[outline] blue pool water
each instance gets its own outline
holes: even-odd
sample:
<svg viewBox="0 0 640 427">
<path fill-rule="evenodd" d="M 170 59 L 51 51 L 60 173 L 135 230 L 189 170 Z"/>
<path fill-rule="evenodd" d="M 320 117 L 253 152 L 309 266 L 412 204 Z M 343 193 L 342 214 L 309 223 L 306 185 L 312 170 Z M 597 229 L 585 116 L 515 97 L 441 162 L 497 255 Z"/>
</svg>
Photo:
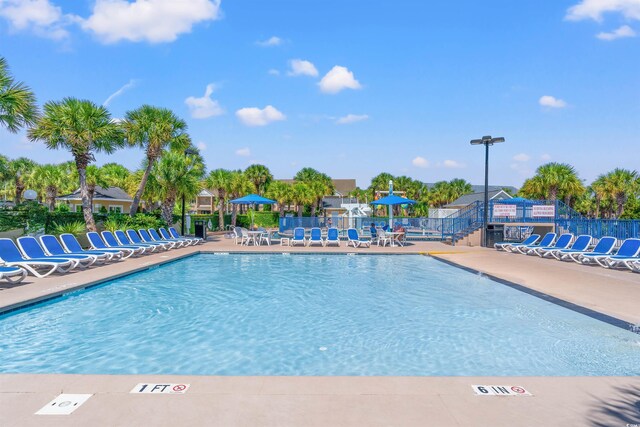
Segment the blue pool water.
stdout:
<svg viewBox="0 0 640 427">
<path fill-rule="evenodd" d="M 423 256 L 267 255 L 198 255 L 151 270 L 118 279 L 109 284 L 0 316 L 0 372 L 39 373 L 259 375 L 640 375 L 640 336 L 536 298 L 493 281 Z"/>
</svg>

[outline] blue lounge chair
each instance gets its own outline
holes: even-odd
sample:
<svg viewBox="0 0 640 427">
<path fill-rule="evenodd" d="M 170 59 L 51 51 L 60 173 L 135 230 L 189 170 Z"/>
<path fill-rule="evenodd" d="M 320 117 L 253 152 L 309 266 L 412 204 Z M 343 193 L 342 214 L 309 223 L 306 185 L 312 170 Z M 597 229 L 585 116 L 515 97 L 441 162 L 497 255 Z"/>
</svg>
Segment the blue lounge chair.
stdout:
<svg viewBox="0 0 640 427">
<path fill-rule="evenodd" d="M 72 252 L 67 252 L 57 239 L 52 235 L 44 235 L 39 238 L 41 245 L 47 254 L 47 255 L 51 256 L 66 257 L 70 255 L 81 256 L 87 256 L 93 258 L 93 263 L 98 262 L 104 263 L 112 258 L 111 254 L 103 253 L 89 253 L 82 251 L 74 253 Z"/>
<path fill-rule="evenodd" d="M 99 250 L 114 249 L 118 251 L 123 253 L 123 259 L 129 258 L 134 255 L 138 255 L 144 253 L 144 248 L 137 247 L 135 248 L 129 247 L 125 247 L 121 246 L 116 248 L 108 246 L 105 243 L 97 232 L 89 232 L 86 234 L 91 246 L 95 250 Z"/>
<path fill-rule="evenodd" d="M 640 239 L 636 238 L 629 238 L 624 241 L 615 255 L 611 255 L 604 257 L 595 257 L 595 261 L 600 265 L 606 268 L 613 268 L 621 266 L 634 270 L 628 263 L 635 262 L 639 259 L 638 256 L 640 253 Z"/>
<path fill-rule="evenodd" d="M 527 254 L 529 251 L 538 247 L 547 247 L 551 246 L 557 235 L 557 234 L 553 232 L 549 232 L 543 237 L 539 244 L 526 245 L 522 245 L 512 248 L 512 253 L 514 250 L 522 254 Z"/>
<path fill-rule="evenodd" d="M 172 237 L 177 238 L 175 239 L 184 238 L 184 236 L 180 236 L 180 235 L 174 227 L 169 227 L 169 229 L 168 229 Z M 204 240 L 200 238 L 196 237 L 190 237 L 188 238 L 195 242 L 195 244 L 202 243 L 204 242 Z"/>
<path fill-rule="evenodd" d="M 148 229 L 148 232 L 155 241 L 167 241 L 175 243 L 176 247 L 188 246 L 188 242 L 182 240 L 170 238 L 169 239 L 163 238 L 159 235 L 158 231 L 157 231 L 153 229 Z"/>
<path fill-rule="evenodd" d="M 325 242 L 325 246 L 329 246 L 327 245 L 334 243 L 338 245 L 336 246 L 340 246 L 339 231 L 337 228 L 329 228 L 327 232 L 327 236 Z"/>
<path fill-rule="evenodd" d="M 130 229 L 125 232 L 119 230 L 114 233 L 120 242 L 121 243 L 127 245 L 131 245 L 146 246 L 152 250 L 150 251 L 155 251 L 160 249 L 167 250 L 168 246 L 157 242 L 151 243 L 143 242 L 139 235 L 137 234 L 135 230 Z"/>
<path fill-rule="evenodd" d="M 306 239 L 305 236 L 305 229 L 302 227 L 295 227 L 294 230 L 293 236 L 291 240 L 290 241 L 290 245 L 293 246 L 297 243 L 302 243 L 303 246 L 305 246 Z"/>
<path fill-rule="evenodd" d="M 2 262 L 7 266 L 15 266 L 23 268 L 38 278 L 44 278 L 55 272 L 66 273 L 73 267 L 74 263 L 72 260 L 68 259 L 48 257 L 40 259 L 26 259 L 12 240 L 8 238 L 0 238 L 0 262 Z M 47 269 L 44 274 L 37 270 Z"/>
<path fill-rule="evenodd" d="M 570 260 L 570 253 L 584 252 L 592 244 L 593 237 L 589 235 L 579 235 L 576 239 L 571 247 L 572 248 L 553 250 L 548 252 L 554 257 L 559 260 Z"/>
<path fill-rule="evenodd" d="M 17 239 L 17 244 L 23 254 L 24 257 L 28 259 L 37 259 L 35 258 L 44 259 L 50 257 L 44 250 L 36 238 L 31 236 L 22 236 Z M 95 258 L 85 255 L 65 255 L 63 256 L 57 256 L 54 258 L 67 259 L 73 262 L 71 269 L 78 267 L 83 269 L 89 266 L 95 262 Z"/>
<path fill-rule="evenodd" d="M 101 255 L 107 255 L 109 261 L 114 260 L 122 259 L 125 255 L 122 251 L 115 249 L 106 248 L 99 250 L 84 250 L 78 241 L 75 235 L 66 233 L 60 235 L 60 240 L 63 246 L 67 252 L 72 253 L 83 253 Z"/>
<path fill-rule="evenodd" d="M 25 279 L 28 274 L 26 270 L 20 267 L 16 266 L 0 266 L 0 280 L 3 279 L 12 284 L 16 284 L 21 282 Z"/>
<path fill-rule="evenodd" d="M 510 251 L 517 246 L 526 246 L 534 244 L 540 238 L 540 234 L 532 234 L 523 241 L 518 243 L 510 242 L 499 242 L 494 244 L 494 246 L 497 250 L 501 250 Z"/>
<path fill-rule="evenodd" d="M 592 251 L 587 251 L 574 253 L 570 253 L 569 256 L 572 260 L 580 264 L 589 264 L 594 261 L 597 257 L 606 256 L 612 253 L 618 239 L 609 236 L 605 236 L 600 239 L 598 243 Z"/>
<path fill-rule="evenodd" d="M 372 241 L 368 240 L 360 239 L 360 238 L 356 229 L 354 228 L 350 228 L 347 230 L 347 234 L 348 240 L 347 245 L 352 244 L 354 248 L 357 248 L 361 246 L 365 246 L 370 247 Z"/>
<path fill-rule="evenodd" d="M 193 239 L 186 237 L 173 237 L 173 236 L 167 229 L 163 228 L 159 228 L 159 231 L 162 237 L 166 240 L 168 240 L 172 239 L 181 241 L 186 242 L 187 245 L 194 245 L 198 243 L 195 239 Z"/>
<path fill-rule="evenodd" d="M 139 229 L 138 234 L 144 243 L 159 243 L 164 245 L 166 249 L 172 249 L 179 245 L 179 242 L 175 241 L 168 241 L 160 239 L 156 240 L 151 236 L 148 230 L 144 229 Z"/>
<path fill-rule="evenodd" d="M 529 256 L 534 254 L 544 258 L 547 255 L 551 252 L 555 250 L 559 250 L 566 249 L 570 244 L 573 238 L 573 235 L 569 233 L 566 233 L 561 235 L 553 246 L 543 247 L 537 247 L 532 249 L 528 252 Z"/>
<path fill-rule="evenodd" d="M 319 244 L 322 246 L 324 246 L 321 229 L 318 227 L 313 227 L 312 229 L 311 227 L 310 237 L 308 241 L 307 246 L 311 246 L 313 244 Z"/>
<path fill-rule="evenodd" d="M 151 252 L 155 249 L 144 245 L 137 245 L 123 244 L 119 242 L 115 235 L 111 231 L 106 230 L 101 233 L 102 238 L 107 246 L 119 249 L 129 248 L 139 250 L 141 254 L 146 253 L 149 248 L 149 252 Z"/>
</svg>

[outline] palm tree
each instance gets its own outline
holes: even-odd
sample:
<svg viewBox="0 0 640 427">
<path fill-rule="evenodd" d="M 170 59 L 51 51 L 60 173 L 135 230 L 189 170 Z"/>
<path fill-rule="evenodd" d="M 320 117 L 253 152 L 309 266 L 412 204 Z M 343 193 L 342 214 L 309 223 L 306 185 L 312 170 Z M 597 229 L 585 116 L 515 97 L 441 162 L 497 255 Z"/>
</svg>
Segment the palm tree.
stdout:
<svg viewBox="0 0 640 427">
<path fill-rule="evenodd" d="M 0 57 L 0 125 L 4 127 L 11 133 L 16 133 L 22 127 L 32 126 L 36 121 L 38 117 L 38 111 L 34 94 L 28 87 L 21 82 L 16 82 L 10 73 L 5 57 Z"/>
<path fill-rule="evenodd" d="M 71 98 L 66 98 L 59 102 L 47 102 L 44 107 L 44 116 L 37 121 L 36 126 L 28 130 L 28 136 L 31 141 L 43 141 L 48 148 L 53 149 L 65 148 L 72 152 L 78 173 L 84 219 L 88 230 L 95 231 L 96 229 L 89 198 L 86 171 L 88 165 L 95 160 L 94 153 L 99 152 L 111 153 L 124 145 L 124 137 L 120 128 L 112 119 L 107 109 L 90 101 Z"/>
<path fill-rule="evenodd" d="M 102 177 L 107 187 L 118 187 L 122 189 L 125 189 L 127 185 L 127 181 L 131 173 L 127 168 L 117 163 L 107 163 L 100 168 Z"/>
<path fill-rule="evenodd" d="M 465 180 L 460 178 L 456 178 L 451 180 L 448 184 L 450 188 L 450 195 L 453 201 L 466 194 L 469 194 L 473 192 L 473 186 Z"/>
<path fill-rule="evenodd" d="M 171 110 L 148 105 L 144 105 L 137 109 L 126 113 L 125 118 L 122 124 L 128 143 L 132 146 L 137 146 L 144 149 L 146 153 L 146 167 L 138 188 L 133 199 L 130 213 L 133 217 L 137 211 L 149 176 L 154 164 L 168 147 L 181 152 L 190 145 L 190 140 L 186 133 L 187 125 L 185 121 L 177 117 Z"/>
<path fill-rule="evenodd" d="M 246 177 L 242 171 L 238 170 L 230 172 L 229 186 L 228 190 L 230 198 L 234 199 L 255 192 L 255 188 L 252 182 Z M 231 222 L 234 227 L 236 225 L 238 210 L 237 212 L 238 205 L 232 203 L 232 215 Z"/>
<path fill-rule="evenodd" d="M 292 201 L 297 205 L 297 209 L 298 217 L 302 218 L 304 205 L 313 203 L 316 199 L 316 196 L 308 184 L 303 182 L 295 182 L 292 188 Z"/>
<path fill-rule="evenodd" d="M 65 187 L 65 182 L 68 181 L 68 176 L 61 165 L 49 164 L 37 165 L 30 177 L 30 184 L 40 193 L 44 193 L 45 195 L 44 200 L 48 207 L 50 212 L 55 211 L 55 200 L 59 193 L 61 188 Z"/>
<path fill-rule="evenodd" d="M 572 166 L 564 163 L 551 162 L 540 166 L 536 171 L 536 175 L 526 180 L 519 193 L 524 197 L 535 199 L 545 199 L 554 201 L 559 199 L 563 199 L 570 203 L 571 199 L 584 193 L 584 187 L 575 170 Z"/>
<path fill-rule="evenodd" d="M 219 220 L 219 229 L 224 230 L 224 207 L 225 205 L 227 192 L 230 186 L 231 176 L 231 172 L 228 170 L 219 168 L 211 171 L 205 181 L 205 186 L 210 189 L 215 191 L 217 193 L 218 201 L 218 207 L 217 205 Z"/>
<path fill-rule="evenodd" d="M 183 150 L 172 150 L 164 153 L 158 162 L 155 163 L 151 174 L 156 182 L 159 193 L 158 196 L 162 199 L 161 210 L 163 219 L 168 225 L 173 225 L 173 214 L 175 206 L 177 200 L 183 196 L 188 200 L 196 196 L 200 190 L 200 181 L 204 173 L 204 163 L 199 155 L 185 156 Z M 190 147 L 191 150 L 197 151 L 194 147 Z"/>
<path fill-rule="evenodd" d="M 317 208 L 318 208 L 324 196 L 333 194 L 335 190 L 332 179 L 326 174 L 309 167 L 305 167 L 298 172 L 294 177 L 295 183 L 303 183 L 307 184 L 312 200 L 308 202 L 311 206 L 311 216 L 315 216 Z"/>
<path fill-rule="evenodd" d="M 9 174 L 13 177 L 15 188 L 15 198 L 14 202 L 18 205 L 22 199 L 22 194 L 26 188 L 26 183 L 29 179 L 29 176 L 33 171 L 37 165 L 37 163 L 25 157 L 21 157 L 9 162 Z"/>
<path fill-rule="evenodd" d="M 372 192 L 379 191 L 384 191 L 388 190 L 389 186 L 389 181 L 395 179 L 393 175 L 388 173 L 384 172 L 379 174 L 372 178 L 369 188 Z"/>
<path fill-rule="evenodd" d="M 266 166 L 258 164 L 253 164 L 246 168 L 244 172 L 245 176 L 250 180 L 251 180 L 258 194 L 262 196 L 266 189 L 273 179 L 273 177 L 270 171 Z"/>
<path fill-rule="evenodd" d="M 276 200 L 278 208 L 279 216 L 282 217 L 284 216 L 284 207 L 290 203 L 291 203 L 293 197 L 292 190 L 292 185 L 281 181 L 273 181 L 269 186 L 266 193 L 266 196 L 274 200 Z"/>
<path fill-rule="evenodd" d="M 606 197 L 613 201 L 615 206 L 615 216 L 618 218 L 624 214 L 624 207 L 627 201 L 631 197 L 635 197 L 639 189 L 637 185 L 638 173 L 635 171 L 617 168 L 596 180 L 600 181 L 602 185 L 601 189 L 603 190 Z"/>
</svg>

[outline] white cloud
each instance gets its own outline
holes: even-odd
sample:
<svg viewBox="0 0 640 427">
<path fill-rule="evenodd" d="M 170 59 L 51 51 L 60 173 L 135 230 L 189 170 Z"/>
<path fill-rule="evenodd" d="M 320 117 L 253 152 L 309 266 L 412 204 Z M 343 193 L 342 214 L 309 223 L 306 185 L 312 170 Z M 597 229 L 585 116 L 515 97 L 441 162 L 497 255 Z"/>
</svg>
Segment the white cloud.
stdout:
<svg viewBox="0 0 640 427">
<path fill-rule="evenodd" d="M 236 111 L 236 115 L 241 122 L 247 126 L 255 127 L 256 126 L 264 126 L 272 122 L 285 120 L 286 116 L 271 105 L 267 105 L 265 108 L 261 109 L 254 107 L 240 109 Z"/>
<path fill-rule="evenodd" d="M 530 160 L 531 158 L 530 156 L 524 153 L 519 153 L 513 157 L 513 160 L 519 162 L 526 162 Z"/>
<path fill-rule="evenodd" d="M 128 83 L 124 85 L 115 92 L 110 95 L 103 103 L 103 106 L 108 107 L 111 102 L 114 99 L 122 94 L 129 89 L 135 87 L 136 81 L 132 78 Z"/>
<path fill-rule="evenodd" d="M 552 157 L 549 154 L 545 153 L 540 156 L 540 159 L 543 161 L 550 161 Z"/>
<path fill-rule="evenodd" d="M 606 41 L 610 41 L 621 38 L 636 37 L 636 32 L 632 28 L 627 25 L 624 25 L 611 32 L 601 32 L 596 35 L 597 38 Z"/>
<path fill-rule="evenodd" d="M 83 29 L 92 32 L 104 43 L 113 43 L 123 40 L 135 42 L 146 41 L 151 43 L 172 42 L 181 34 L 190 32 L 194 24 L 218 19 L 220 15 L 220 0 L 190 0 L 186 1 L 166 0 L 136 0 L 132 2 L 125 0 L 96 0 L 91 16 L 86 19 L 78 18 Z"/>
<path fill-rule="evenodd" d="M 340 118 L 336 120 L 337 125 L 338 124 L 349 124 L 357 122 L 364 121 L 369 119 L 369 116 L 365 114 L 360 115 L 352 114 L 347 114 L 347 115 Z"/>
<path fill-rule="evenodd" d="M 426 158 L 420 156 L 416 156 L 412 161 L 412 164 L 417 167 L 424 168 L 428 168 L 430 163 L 429 162 Z"/>
<path fill-rule="evenodd" d="M 276 69 L 269 69 L 268 72 L 268 74 L 276 76 L 278 76 L 280 75 L 280 71 Z"/>
<path fill-rule="evenodd" d="M 454 160 L 444 160 L 443 165 L 445 168 L 458 169 L 463 168 L 466 166 L 462 163 L 458 162 Z"/>
<path fill-rule="evenodd" d="M 236 150 L 235 153 L 236 155 L 244 157 L 249 157 L 251 154 L 250 148 L 247 147 Z"/>
<path fill-rule="evenodd" d="M 315 77 L 317 77 L 319 73 L 314 64 L 309 61 L 298 59 L 294 59 L 289 61 L 290 69 L 287 73 L 287 75 L 292 76 L 298 76 L 305 75 Z"/>
<path fill-rule="evenodd" d="M 211 96 L 215 88 L 216 88 L 214 84 L 208 84 L 206 87 L 205 93 L 203 97 L 198 98 L 191 96 L 185 99 L 185 103 L 189 108 L 192 118 L 203 119 L 224 114 L 224 110 L 219 105 L 218 101 L 212 99 Z"/>
<path fill-rule="evenodd" d="M 206 143 L 202 141 L 201 141 L 197 143 L 197 148 L 201 151 L 206 151 L 207 147 Z"/>
<path fill-rule="evenodd" d="M 567 104 L 564 100 L 548 95 L 544 95 L 546 96 L 542 96 L 539 100 L 539 104 L 544 107 L 555 108 L 564 108 L 568 105 Z"/>
<path fill-rule="evenodd" d="M 640 1 L 636 0 L 583 0 L 568 9 L 565 19 L 573 21 L 591 19 L 600 22 L 604 13 L 620 13 L 627 19 L 636 20 L 640 20 Z"/>
<path fill-rule="evenodd" d="M 354 78 L 354 74 L 345 67 L 336 65 L 324 76 L 318 84 L 322 92 L 331 94 L 335 94 L 345 89 L 359 89 L 363 86 Z"/>
<path fill-rule="evenodd" d="M 264 47 L 272 47 L 282 45 L 283 41 L 280 37 L 274 36 L 273 36 L 268 39 L 262 41 L 258 41 L 255 43 L 259 46 Z"/>
<path fill-rule="evenodd" d="M 47 0 L 0 0 L 0 16 L 6 18 L 10 23 L 12 28 L 19 31 L 32 31 L 39 36 L 59 40 L 66 38 L 70 34 L 63 27 L 71 21 L 68 16 L 62 14 L 61 8 L 52 4 Z"/>
</svg>

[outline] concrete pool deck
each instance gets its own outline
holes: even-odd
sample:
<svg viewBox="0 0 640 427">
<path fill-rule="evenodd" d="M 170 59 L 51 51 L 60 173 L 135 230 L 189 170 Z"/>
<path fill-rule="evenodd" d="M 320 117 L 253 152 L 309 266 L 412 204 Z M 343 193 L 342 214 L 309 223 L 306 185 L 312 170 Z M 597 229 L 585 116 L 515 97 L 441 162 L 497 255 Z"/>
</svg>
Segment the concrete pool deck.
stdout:
<svg viewBox="0 0 640 427">
<path fill-rule="evenodd" d="M 620 426 L 640 424 L 640 377 L 261 377 L 82 375 L 63 375 L 1 374 L 0 379 L 0 425 L 40 426 L 59 425 L 114 425 L 317 426 L 481 426 L 543 426 L 567 425 Z M 104 267 L 41 279 L 29 276 L 25 284 L 11 285 L 0 282 L 0 310 L 58 295 L 199 252 L 418 253 L 430 255 L 577 305 L 633 324 L 640 323 L 640 274 L 504 253 L 476 247 L 450 246 L 437 242 L 416 242 L 405 247 L 358 249 L 340 247 L 236 246 L 232 241 L 215 234 L 206 244 L 128 260 Z M 33 415 L 43 406 L 62 392 L 94 395 L 71 415 Z M 184 395 L 128 394 L 135 384 L 144 383 L 187 383 L 192 386 Z M 470 386 L 475 384 L 522 386 L 532 393 L 532 397 L 476 396 Z M 640 364 L 640 335 L 638 340 Z"/>
</svg>

